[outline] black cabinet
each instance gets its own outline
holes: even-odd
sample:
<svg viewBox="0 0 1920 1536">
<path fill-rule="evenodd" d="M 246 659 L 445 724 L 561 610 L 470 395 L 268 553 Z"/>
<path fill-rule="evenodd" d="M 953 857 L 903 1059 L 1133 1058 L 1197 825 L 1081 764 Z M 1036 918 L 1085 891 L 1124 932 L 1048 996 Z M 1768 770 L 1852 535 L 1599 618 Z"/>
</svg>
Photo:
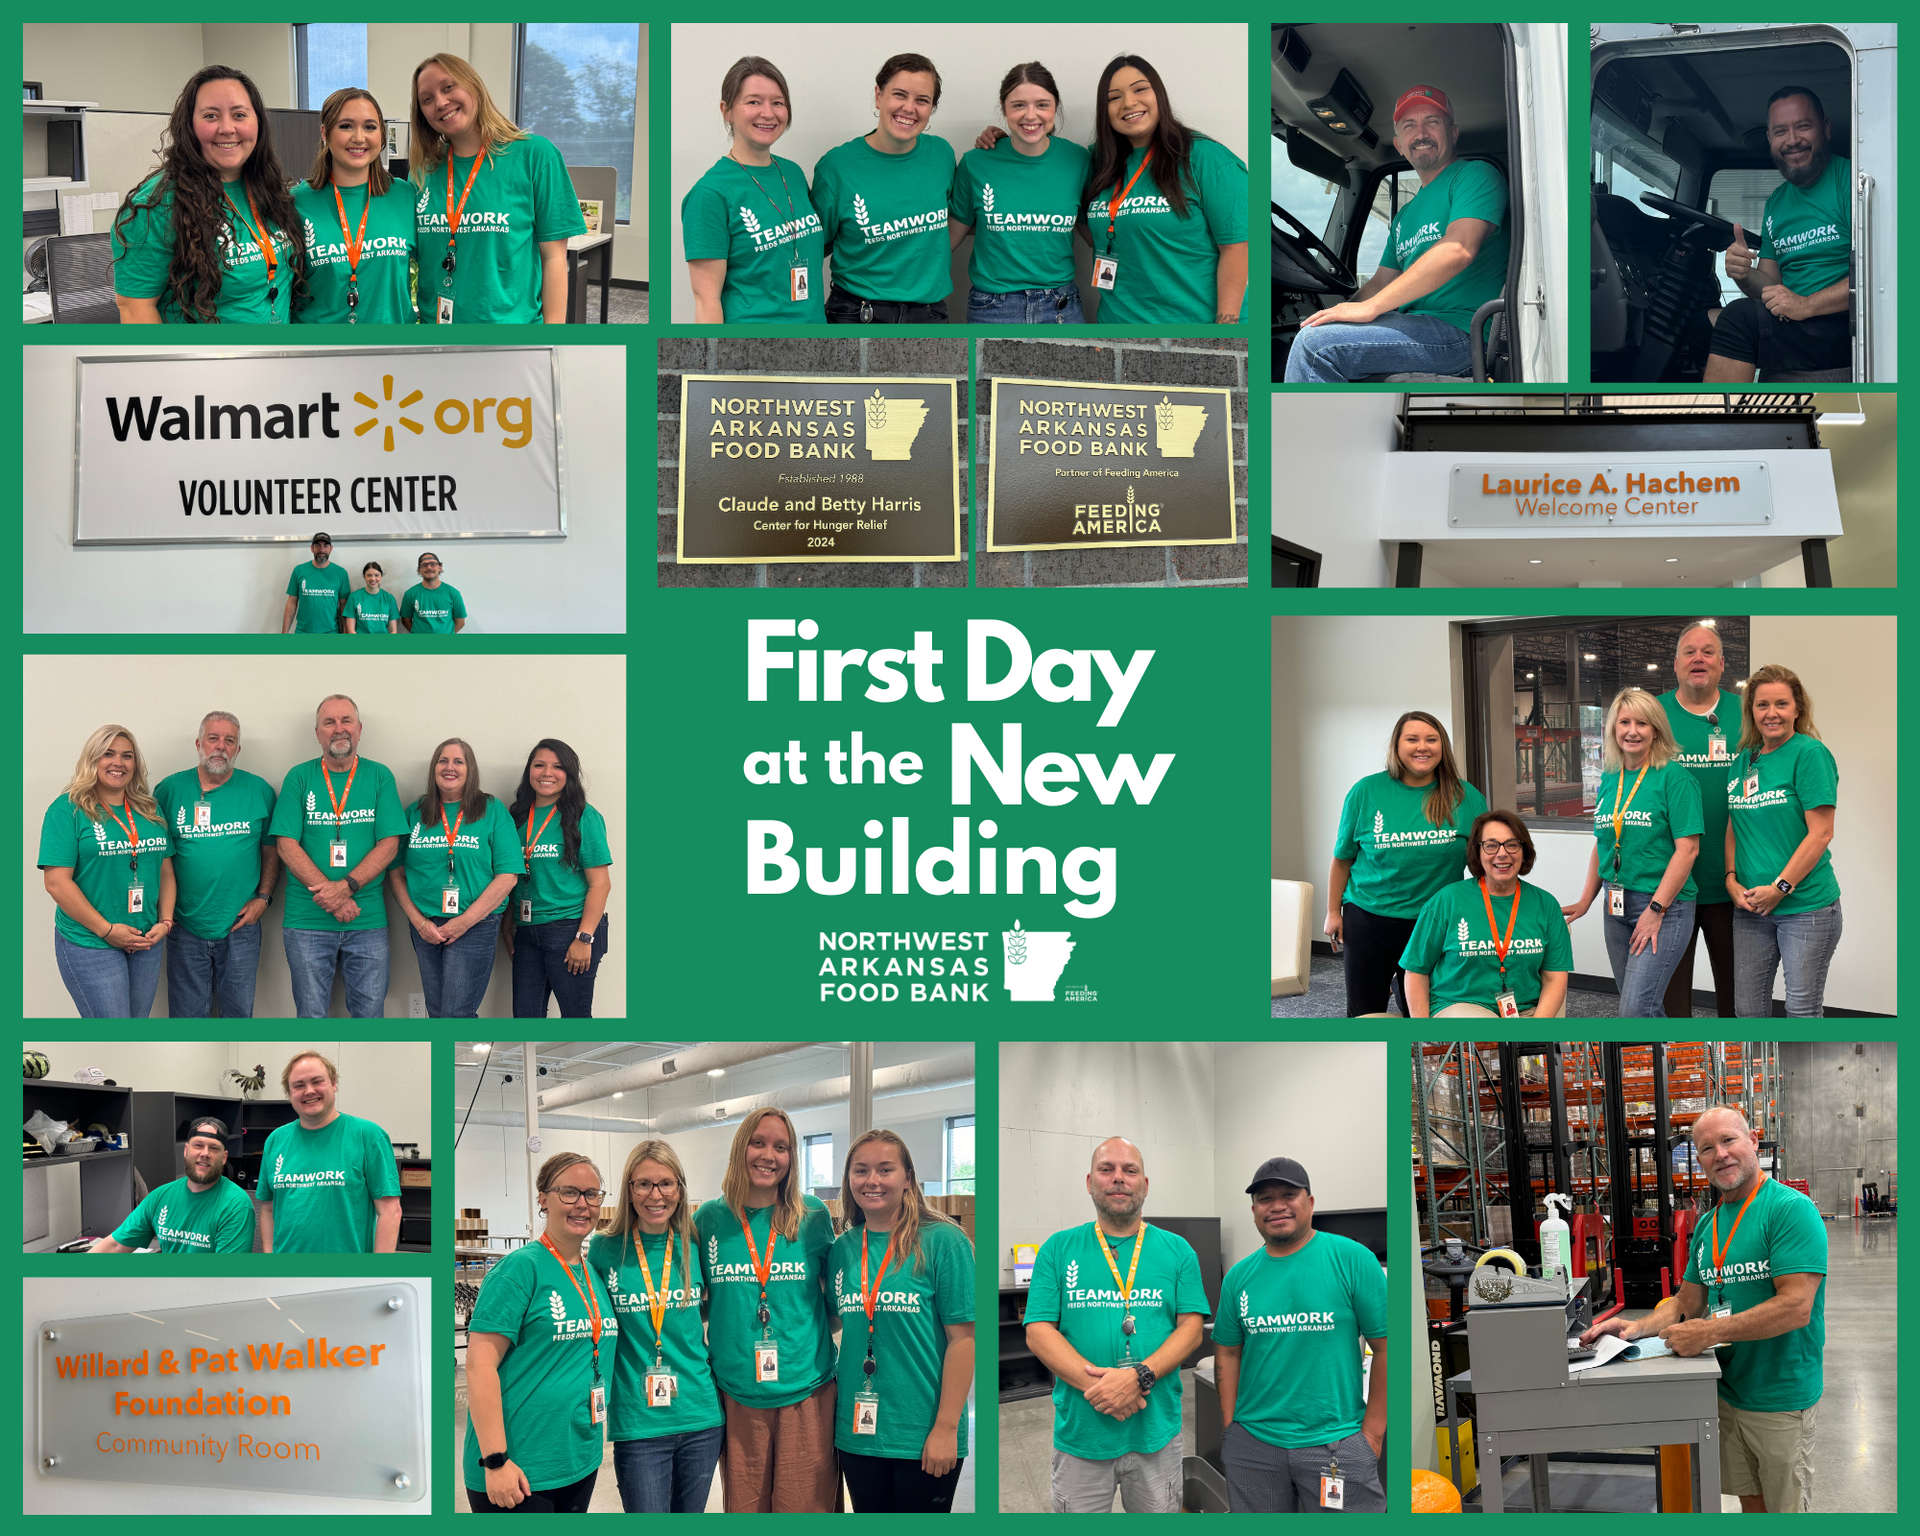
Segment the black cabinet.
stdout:
<svg viewBox="0 0 1920 1536">
<path fill-rule="evenodd" d="M 228 1126 L 226 1176 L 251 1193 L 257 1188 L 265 1140 L 273 1130 L 298 1118 L 295 1109 L 285 1100 L 258 1100 L 163 1090 L 142 1090 L 133 1092 L 134 1160 L 150 1191 L 185 1176 L 183 1127 L 188 1120 L 211 1114 Z"/>
<path fill-rule="evenodd" d="M 397 1248 L 399 1252 L 430 1252 L 432 1244 L 430 1159 L 399 1157 L 398 1164 L 400 1181 L 401 1225 Z"/>
<path fill-rule="evenodd" d="M 86 1154 L 28 1154 L 23 1150 L 24 1248 L 42 1252 L 77 1236 L 98 1237 L 110 1235 L 133 1209 L 134 1152 L 126 1149 L 102 1148 Z M 133 1132 L 130 1089 L 41 1078 L 23 1080 L 23 1125 L 39 1111 L 84 1133 L 95 1127 L 111 1136 Z M 48 1229 L 49 1203 L 46 1187 L 47 1169 L 63 1164 L 76 1164 L 80 1183 L 80 1232 L 55 1232 Z"/>
<path fill-rule="evenodd" d="M 1026 1288 L 1004 1287 L 999 1290 L 998 1318 L 999 1398 L 1002 1402 L 1049 1395 L 1055 1383 L 1051 1371 L 1027 1346 L 1024 1330 L 1024 1313 L 1028 1292 Z"/>
</svg>

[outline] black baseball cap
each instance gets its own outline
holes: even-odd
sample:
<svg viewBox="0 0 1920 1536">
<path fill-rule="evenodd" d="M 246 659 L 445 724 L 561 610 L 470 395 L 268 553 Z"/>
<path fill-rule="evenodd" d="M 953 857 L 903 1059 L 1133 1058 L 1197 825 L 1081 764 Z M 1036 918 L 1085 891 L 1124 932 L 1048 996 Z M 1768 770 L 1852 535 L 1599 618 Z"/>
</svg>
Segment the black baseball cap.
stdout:
<svg viewBox="0 0 1920 1536">
<path fill-rule="evenodd" d="M 315 534 L 310 540 L 310 544 L 323 542 L 332 545 L 331 535 L 323 531 Z"/>
<path fill-rule="evenodd" d="M 1262 1183 L 1279 1182 L 1295 1186 L 1311 1194 L 1311 1186 L 1306 1170 L 1295 1160 L 1284 1157 L 1275 1157 L 1267 1160 L 1261 1164 L 1245 1192 L 1251 1195 Z"/>
<path fill-rule="evenodd" d="M 183 1141 L 190 1140 L 199 1135 L 207 1135 L 224 1142 L 229 1136 L 228 1128 L 222 1120 L 213 1116 L 191 1118 L 183 1127 Z"/>
</svg>

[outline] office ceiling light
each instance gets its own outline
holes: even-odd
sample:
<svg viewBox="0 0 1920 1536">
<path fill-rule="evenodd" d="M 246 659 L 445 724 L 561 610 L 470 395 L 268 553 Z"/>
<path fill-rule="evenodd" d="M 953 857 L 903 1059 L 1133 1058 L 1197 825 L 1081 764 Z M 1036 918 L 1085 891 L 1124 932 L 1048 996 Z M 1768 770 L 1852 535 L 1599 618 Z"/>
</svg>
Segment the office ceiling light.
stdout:
<svg viewBox="0 0 1920 1536">
<path fill-rule="evenodd" d="M 1597 653 L 1583 653 L 1583 660 L 1590 662 L 1597 660 Z"/>
<path fill-rule="evenodd" d="M 1540 559 L 1532 559 L 1530 558 L 1528 562 L 1530 564 L 1537 565 L 1544 562 Z"/>
<path fill-rule="evenodd" d="M 1524 675 L 1527 680 L 1533 680 L 1535 677 L 1535 673 L 1529 672 Z"/>
<path fill-rule="evenodd" d="M 1835 412 L 1821 411 L 1816 414 L 1816 425 L 1832 427 L 1864 425 L 1866 420 L 1862 397 L 1856 392 L 1856 409 L 1851 412 Z"/>
<path fill-rule="evenodd" d="M 1646 670 L 1651 671 L 1655 671 L 1658 669 L 1656 663 L 1648 663 L 1646 666 Z"/>
<path fill-rule="evenodd" d="M 490 1050 L 490 1043 L 477 1043 L 473 1048 L 476 1054 L 487 1054 Z"/>
<path fill-rule="evenodd" d="M 715 1078 L 725 1075 L 726 1068 L 715 1068 L 708 1071 L 707 1075 L 711 1078 Z"/>
<path fill-rule="evenodd" d="M 1678 563 L 1680 557 L 1666 557 L 1665 563 Z"/>
</svg>

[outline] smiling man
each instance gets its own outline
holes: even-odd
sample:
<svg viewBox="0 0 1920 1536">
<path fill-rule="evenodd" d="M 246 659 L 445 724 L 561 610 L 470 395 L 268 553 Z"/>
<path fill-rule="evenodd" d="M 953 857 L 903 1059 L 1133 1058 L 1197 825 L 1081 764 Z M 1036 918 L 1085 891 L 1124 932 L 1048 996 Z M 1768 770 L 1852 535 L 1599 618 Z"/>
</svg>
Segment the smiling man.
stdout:
<svg viewBox="0 0 1920 1536">
<path fill-rule="evenodd" d="M 1691 1357 L 1713 1346 L 1719 1363 L 1720 1465 L 1723 1492 L 1739 1495 L 1745 1513 L 1811 1513 L 1815 1409 L 1823 1393 L 1824 1299 L 1828 1246 L 1824 1222 L 1810 1198 L 1762 1172 L 1758 1162 L 1759 1135 L 1732 1106 L 1716 1106 L 1698 1117 L 1692 1131 L 1697 1158 L 1717 1196 L 1717 1206 L 1694 1230 L 1683 1285 L 1648 1315 L 1632 1321 L 1616 1315 L 1582 1335 L 1583 1346 L 1611 1333 L 1630 1340 L 1659 1335 L 1677 1355 Z"/>
<path fill-rule="evenodd" d="M 110 1236 L 97 1240 L 88 1251 L 94 1253 L 125 1253 L 148 1249 L 164 1253 L 244 1253 L 253 1251 L 255 1222 L 252 1202 L 238 1184 L 225 1177 L 227 1126 L 215 1116 L 189 1121 L 182 1150 L 186 1176 L 152 1191 Z"/>
<path fill-rule="evenodd" d="M 299 1118 L 274 1130 L 265 1141 L 258 1192 L 262 1252 L 299 1253 L 395 1253 L 401 1217 L 398 1172 L 389 1136 L 375 1123 L 337 1110 L 338 1073 L 332 1061 L 311 1050 L 294 1057 L 283 1071 L 281 1082 Z"/>
<path fill-rule="evenodd" d="M 1027 1344 L 1053 1374 L 1055 1419 L 1051 1480 L 1054 1513 L 1110 1513 L 1116 1486 L 1127 1513 L 1179 1513 L 1183 1502 L 1180 1365 L 1202 1340 L 1202 1319 L 1209 1311 L 1196 1253 L 1185 1239 L 1141 1220 L 1149 1184 L 1139 1148 L 1116 1136 L 1096 1146 L 1085 1185 L 1096 1214 L 1095 1222 L 1053 1233 L 1037 1254 L 1025 1315 Z"/>
<path fill-rule="evenodd" d="M 341 616 L 351 592 L 351 580 L 345 569 L 332 564 L 332 539 L 325 532 L 315 534 L 310 542 L 310 561 L 296 566 L 287 584 L 281 634 L 333 634 L 339 630 Z"/>
<path fill-rule="evenodd" d="M 1457 160 L 1458 129 L 1448 94 L 1430 85 L 1414 85 L 1402 94 L 1393 110 L 1394 145 L 1420 179 L 1421 189 L 1391 220 L 1380 266 L 1351 300 L 1308 315 L 1290 347 L 1285 377 L 1288 382 L 1345 381 L 1405 372 L 1465 375 L 1472 365 L 1468 329 L 1479 306 L 1499 296 L 1505 284 L 1509 250 L 1507 185 L 1500 171 L 1488 162 Z"/>
</svg>

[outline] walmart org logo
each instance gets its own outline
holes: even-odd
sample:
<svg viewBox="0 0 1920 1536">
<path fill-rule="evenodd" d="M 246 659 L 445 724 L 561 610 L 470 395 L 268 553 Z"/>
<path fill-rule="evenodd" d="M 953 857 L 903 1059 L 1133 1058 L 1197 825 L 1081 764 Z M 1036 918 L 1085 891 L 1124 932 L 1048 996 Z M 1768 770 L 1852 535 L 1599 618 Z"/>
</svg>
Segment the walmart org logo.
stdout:
<svg viewBox="0 0 1920 1536">
<path fill-rule="evenodd" d="M 383 426 L 379 415 L 383 406 L 357 390 L 352 398 L 358 403 L 376 414 L 353 429 L 357 437 L 364 437 L 370 430 Z M 396 423 L 417 436 L 423 434 L 425 429 L 421 424 L 404 415 L 399 415 Z M 384 375 L 382 380 L 383 390 L 382 399 L 385 405 L 392 406 L 394 387 L 392 375 Z M 423 398 L 422 392 L 416 389 L 399 401 L 396 409 L 403 412 Z M 384 424 L 384 451 L 392 452 L 394 447 L 393 422 Z"/>
</svg>

